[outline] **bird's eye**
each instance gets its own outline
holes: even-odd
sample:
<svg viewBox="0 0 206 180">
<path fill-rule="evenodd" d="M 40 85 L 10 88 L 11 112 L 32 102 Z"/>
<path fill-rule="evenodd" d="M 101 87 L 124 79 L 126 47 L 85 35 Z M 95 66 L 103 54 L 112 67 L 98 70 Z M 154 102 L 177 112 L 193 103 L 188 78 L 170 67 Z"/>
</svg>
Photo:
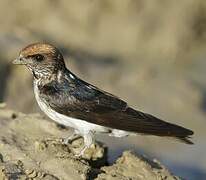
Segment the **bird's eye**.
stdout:
<svg viewBox="0 0 206 180">
<path fill-rule="evenodd" d="M 44 60 L 44 56 L 40 54 L 38 54 L 33 57 L 39 62 Z"/>
</svg>

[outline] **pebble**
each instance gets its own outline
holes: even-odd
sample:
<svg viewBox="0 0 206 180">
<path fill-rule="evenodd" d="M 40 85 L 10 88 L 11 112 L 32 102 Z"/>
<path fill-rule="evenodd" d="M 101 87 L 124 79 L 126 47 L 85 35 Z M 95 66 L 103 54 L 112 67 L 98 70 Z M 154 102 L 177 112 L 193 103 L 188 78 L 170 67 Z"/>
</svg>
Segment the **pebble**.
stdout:
<svg viewBox="0 0 206 180">
<path fill-rule="evenodd" d="M 38 173 L 34 170 L 25 170 L 25 172 L 28 177 L 29 178 L 33 178 L 37 177 Z"/>
<path fill-rule="evenodd" d="M 34 147 L 35 145 L 35 150 L 38 150 L 36 151 L 41 150 L 47 149 L 46 148 L 47 146 L 45 142 L 43 142 L 35 141 Z"/>
</svg>

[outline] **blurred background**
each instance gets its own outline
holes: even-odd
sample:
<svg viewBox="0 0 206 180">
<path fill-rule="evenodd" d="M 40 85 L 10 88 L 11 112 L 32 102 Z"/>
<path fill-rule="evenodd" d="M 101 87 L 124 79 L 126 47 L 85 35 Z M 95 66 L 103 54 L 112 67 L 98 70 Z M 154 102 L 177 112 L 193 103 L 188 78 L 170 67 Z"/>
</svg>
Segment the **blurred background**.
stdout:
<svg viewBox="0 0 206 180">
<path fill-rule="evenodd" d="M 135 108 L 155 115 L 167 121 L 181 125 L 194 130 L 195 134 L 193 138 L 195 145 L 191 146 L 167 139 L 148 136 L 141 136 L 119 139 L 100 135 L 98 139 L 105 142 L 109 145 L 109 157 L 111 162 L 126 149 L 131 149 L 138 153 L 143 153 L 152 158 L 156 158 L 164 164 L 175 174 L 188 179 L 206 179 L 206 157 L 205 153 L 206 147 L 206 81 L 205 77 L 206 63 L 206 1 L 202 0 L 127 0 L 123 1 L 115 0 L 106 0 L 102 1 L 92 0 L 64 0 L 60 1 L 54 0 L 39 0 L 31 1 L 21 0 L 17 1 L 7 0 L 0 0 L 0 98 L 0 102 L 6 102 L 9 108 L 28 113 L 39 112 L 33 93 L 32 84 L 32 76 L 25 68 L 12 65 L 11 61 L 17 57 L 20 49 L 31 43 L 38 42 L 47 42 L 53 44 L 61 50 L 65 58 L 68 68 L 81 78 L 93 84 L 122 98 Z"/>
</svg>

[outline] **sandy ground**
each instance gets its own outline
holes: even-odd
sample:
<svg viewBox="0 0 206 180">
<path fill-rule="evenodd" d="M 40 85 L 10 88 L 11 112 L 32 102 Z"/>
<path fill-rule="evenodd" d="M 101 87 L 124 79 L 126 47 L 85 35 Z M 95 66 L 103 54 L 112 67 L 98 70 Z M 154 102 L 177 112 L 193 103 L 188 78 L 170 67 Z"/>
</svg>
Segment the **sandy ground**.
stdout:
<svg viewBox="0 0 206 180">
<path fill-rule="evenodd" d="M 27 115 L 22 113 L 18 113 L 11 110 L 6 109 L 2 103 L 0 109 L 0 124 L 1 128 L 0 135 L 0 179 L 44 179 L 51 180 L 64 179 L 68 180 L 91 179 L 97 179 L 102 180 L 109 179 L 113 180 L 146 179 L 181 179 L 174 176 L 162 165 L 156 160 L 150 160 L 140 155 L 135 155 L 128 151 L 123 152 L 122 156 L 118 158 L 114 164 L 107 165 L 107 148 L 99 142 L 87 150 L 83 158 L 76 158 L 73 153 L 78 151 L 82 144 L 82 139 L 76 140 L 71 144 L 67 145 L 62 144 L 62 139 L 60 138 L 69 132 L 64 128 L 60 127 L 51 121 L 46 120 L 45 118 L 38 114 L 31 114 Z"/>
</svg>

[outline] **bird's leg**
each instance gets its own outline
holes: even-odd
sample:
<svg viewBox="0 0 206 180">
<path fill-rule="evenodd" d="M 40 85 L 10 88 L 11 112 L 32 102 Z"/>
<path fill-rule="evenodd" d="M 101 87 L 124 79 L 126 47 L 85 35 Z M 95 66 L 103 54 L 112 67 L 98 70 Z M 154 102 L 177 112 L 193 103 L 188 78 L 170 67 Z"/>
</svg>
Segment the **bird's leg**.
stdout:
<svg viewBox="0 0 206 180">
<path fill-rule="evenodd" d="M 88 133 L 83 135 L 84 141 L 84 145 L 78 154 L 74 155 L 77 157 L 83 156 L 84 153 L 86 149 L 90 147 L 94 142 L 94 136 L 93 132 L 89 131 Z"/>
<path fill-rule="evenodd" d="M 67 137 L 63 139 L 63 144 L 67 144 L 70 143 L 76 139 L 80 137 L 81 137 L 78 131 L 76 130 L 75 130 L 71 133 L 73 134 L 71 134 Z"/>
</svg>

